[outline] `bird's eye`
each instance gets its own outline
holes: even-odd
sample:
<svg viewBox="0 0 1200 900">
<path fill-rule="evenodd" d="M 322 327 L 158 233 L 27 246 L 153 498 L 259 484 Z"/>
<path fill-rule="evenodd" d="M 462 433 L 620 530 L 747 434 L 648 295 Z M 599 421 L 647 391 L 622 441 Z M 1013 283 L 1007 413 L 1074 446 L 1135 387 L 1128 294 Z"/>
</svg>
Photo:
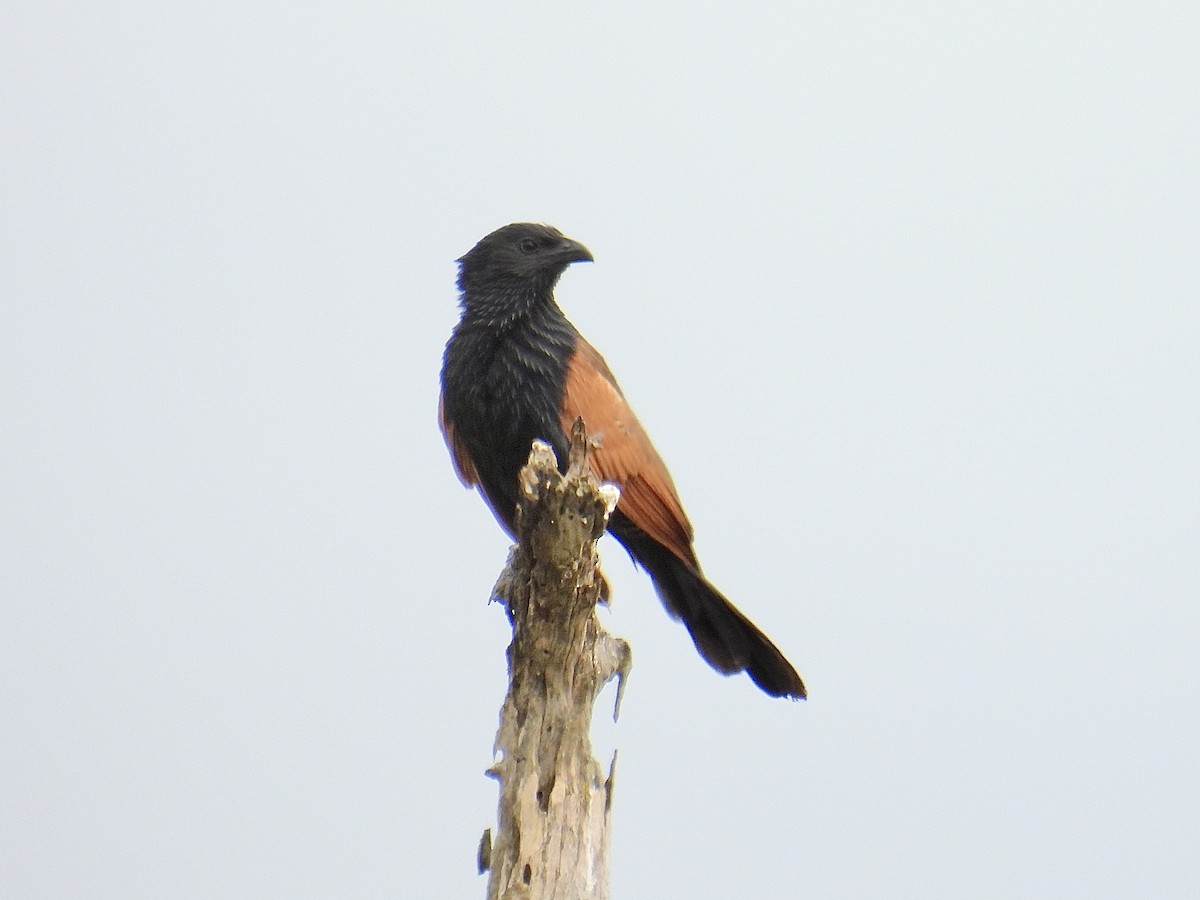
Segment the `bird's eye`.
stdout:
<svg viewBox="0 0 1200 900">
<path fill-rule="evenodd" d="M 531 238 L 525 238 L 520 243 L 520 249 L 525 253 L 532 253 L 536 251 L 538 246 L 536 241 Z"/>
</svg>

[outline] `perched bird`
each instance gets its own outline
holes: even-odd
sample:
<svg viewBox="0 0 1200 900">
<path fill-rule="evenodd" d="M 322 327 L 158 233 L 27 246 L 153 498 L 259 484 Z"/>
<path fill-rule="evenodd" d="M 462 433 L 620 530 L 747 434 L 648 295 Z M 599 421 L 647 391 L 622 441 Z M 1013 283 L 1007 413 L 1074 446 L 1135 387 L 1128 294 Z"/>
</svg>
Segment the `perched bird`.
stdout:
<svg viewBox="0 0 1200 900">
<path fill-rule="evenodd" d="M 669 614 L 685 623 L 700 654 L 715 669 L 726 674 L 745 671 L 766 694 L 801 699 L 807 695 L 802 679 L 776 646 L 703 576 L 693 546 L 693 532 L 666 467 L 634 415 L 603 358 L 568 321 L 554 299 L 554 286 L 569 264 L 594 259 L 588 249 L 548 225 L 521 223 L 506 225 L 483 238 L 460 261 L 461 318 L 446 347 L 441 375 L 440 424 L 459 476 L 467 486 L 477 486 L 502 526 L 512 535 L 518 496 L 518 473 L 527 460 L 533 439 L 548 442 L 565 468 L 572 423 L 581 416 L 595 446 L 589 458 L 598 478 L 618 485 L 622 493 L 608 529 L 649 574 Z"/>
</svg>

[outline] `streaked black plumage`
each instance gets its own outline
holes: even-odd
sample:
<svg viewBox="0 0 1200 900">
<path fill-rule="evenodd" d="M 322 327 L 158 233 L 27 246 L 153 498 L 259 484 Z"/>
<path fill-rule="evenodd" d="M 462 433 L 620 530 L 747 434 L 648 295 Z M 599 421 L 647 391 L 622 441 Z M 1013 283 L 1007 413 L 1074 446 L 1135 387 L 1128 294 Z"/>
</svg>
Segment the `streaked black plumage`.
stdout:
<svg viewBox="0 0 1200 900">
<path fill-rule="evenodd" d="M 447 345 L 442 368 L 441 423 L 459 474 L 467 485 L 477 484 L 501 524 L 511 533 L 517 500 L 517 477 L 535 438 L 549 443 L 565 466 L 569 426 L 579 414 L 598 442 L 591 461 L 600 478 L 618 483 L 623 493 L 608 529 L 651 576 L 667 611 L 685 623 L 701 655 L 717 670 L 727 674 L 745 670 L 768 695 L 805 698 L 803 681 L 775 645 L 704 578 L 692 547 L 692 533 L 667 470 L 626 403 L 603 359 L 572 326 L 554 301 L 553 289 L 563 271 L 573 262 L 593 259 L 587 249 L 549 226 L 521 223 L 503 227 L 484 238 L 459 261 L 462 316 Z"/>
<path fill-rule="evenodd" d="M 564 467 L 568 442 L 558 423 L 567 372 L 578 334 L 553 300 L 553 287 L 570 262 L 592 259 L 587 249 L 549 228 L 509 226 L 489 235 L 459 261 L 462 317 L 445 349 L 442 378 L 442 420 L 453 423 L 488 501 L 507 530 L 512 531 L 512 513 L 517 503 L 517 474 L 527 460 L 533 439 L 549 442 Z"/>
</svg>

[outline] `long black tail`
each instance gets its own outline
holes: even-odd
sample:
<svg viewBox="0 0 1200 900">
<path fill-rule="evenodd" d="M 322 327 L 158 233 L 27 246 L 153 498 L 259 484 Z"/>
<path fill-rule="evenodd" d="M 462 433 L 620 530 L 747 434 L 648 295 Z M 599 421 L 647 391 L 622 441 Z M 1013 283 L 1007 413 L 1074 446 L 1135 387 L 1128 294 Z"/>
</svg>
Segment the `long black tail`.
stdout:
<svg viewBox="0 0 1200 900">
<path fill-rule="evenodd" d="M 800 676 L 774 643 L 694 568 L 635 528 L 632 533 L 614 532 L 637 562 L 648 571 L 667 610 L 673 617 L 684 622 L 701 656 L 715 669 L 726 675 L 745 671 L 764 692 L 774 697 L 807 698 L 806 688 Z"/>
</svg>

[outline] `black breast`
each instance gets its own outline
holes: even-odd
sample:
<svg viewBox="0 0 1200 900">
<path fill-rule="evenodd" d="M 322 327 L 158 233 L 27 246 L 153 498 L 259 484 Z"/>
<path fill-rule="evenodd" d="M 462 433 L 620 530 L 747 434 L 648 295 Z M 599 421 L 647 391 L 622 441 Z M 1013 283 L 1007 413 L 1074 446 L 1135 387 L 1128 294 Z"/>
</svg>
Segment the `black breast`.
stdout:
<svg viewBox="0 0 1200 900">
<path fill-rule="evenodd" d="M 567 443 L 560 420 L 567 368 L 576 344 L 576 331 L 556 308 L 520 317 L 501 326 L 473 321 L 466 315 L 456 328 L 445 351 L 442 378 L 444 414 L 470 455 L 485 494 L 502 519 L 509 520 L 517 501 L 517 474 L 528 458 L 532 440 L 542 439 L 551 445 L 565 468 Z"/>
</svg>

